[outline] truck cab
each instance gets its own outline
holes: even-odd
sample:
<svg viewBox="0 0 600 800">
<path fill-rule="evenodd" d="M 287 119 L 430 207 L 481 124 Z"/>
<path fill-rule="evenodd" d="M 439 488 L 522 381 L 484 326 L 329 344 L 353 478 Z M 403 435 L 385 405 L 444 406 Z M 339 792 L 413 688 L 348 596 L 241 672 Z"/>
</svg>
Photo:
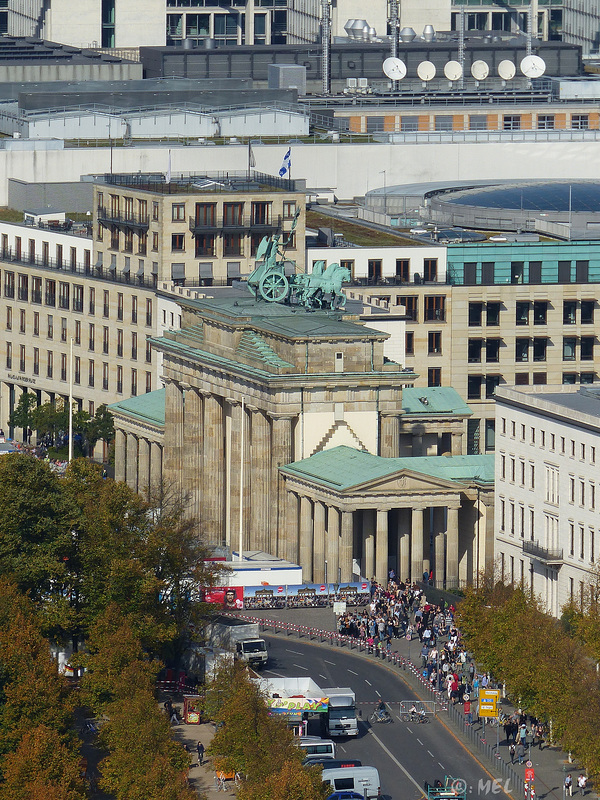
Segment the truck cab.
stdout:
<svg viewBox="0 0 600 800">
<path fill-rule="evenodd" d="M 250 639 L 236 642 L 236 658 L 249 664 L 254 667 L 260 668 L 267 665 L 268 657 L 266 642 L 262 639 Z"/>
</svg>

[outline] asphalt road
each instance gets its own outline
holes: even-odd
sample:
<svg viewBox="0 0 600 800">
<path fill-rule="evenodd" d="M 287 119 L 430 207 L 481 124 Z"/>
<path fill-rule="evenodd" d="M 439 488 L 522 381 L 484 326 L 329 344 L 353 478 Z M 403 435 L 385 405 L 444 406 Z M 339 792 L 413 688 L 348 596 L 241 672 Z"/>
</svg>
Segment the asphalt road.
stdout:
<svg viewBox="0 0 600 800">
<path fill-rule="evenodd" d="M 399 720 L 399 701 L 418 699 L 405 683 L 383 665 L 375 664 L 343 651 L 334 651 L 305 643 L 266 636 L 269 643 L 270 662 L 269 669 L 263 671 L 263 676 L 294 677 L 310 677 L 320 686 L 350 686 L 356 694 L 358 708 L 362 711 L 358 737 L 338 740 L 337 751 L 340 757 L 359 758 L 364 765 L 376 766 L 380 773 L 382 796 L 387 800 L 417 800 L 424 795 L 423 788 L 425 780 L 432 784 L 437 777 L 443 781 L 447 774 L 466 783 L 468 798 L 498 796 L 501 787 L 491 784 L 492 777 L 473 757 L 441 722 L 433 718 L 430 724 L 406 724 Z M 368 719 L 376 704 L 381 699 L 388 703 L 394 720 L 393 724 L 369 724 Z"/>
</svg>

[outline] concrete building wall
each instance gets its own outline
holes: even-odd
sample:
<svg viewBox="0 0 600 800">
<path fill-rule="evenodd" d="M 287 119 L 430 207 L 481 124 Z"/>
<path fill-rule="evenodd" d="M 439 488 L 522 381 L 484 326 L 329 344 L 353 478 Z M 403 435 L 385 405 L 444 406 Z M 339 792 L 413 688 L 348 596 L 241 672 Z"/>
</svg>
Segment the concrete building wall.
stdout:
<svg viewBox="0 0 600 800">
<path fill-rule="evenodd" d="M 293 176 L 305 178 L 310 188 L 332 188 L 340 199 L 353 198 L 381 185 L 381 171 L 386 170 L 388 185 L 431 181 L 494 178 L 499 174 L 508 179 L 549 178 L 589 178 L 590 171 L 600 165 L 598 146 L 595 141 L 527 142 L 512 141 L 497 143 L 444 143 L 394 145 L 384 144 L 307 144 L 291 147 Z M 0 150 L 0 174 L 7 177 L 0 185 L 0 205 L 7 205 L 7 178 L 13 178 L 33 182 L 77 181 L 83 175 L 109 173 L 112 168 L 115 173 L 167 171 L 169 157 L 167 149 L 154 147 L 115 148 L 83 148 L 29 152 Z M 247 169 L 248 150 L 244 145 L 170 147 L 173 173 Z M 261 145 L 253 145 L 257 171 L 276 175 L 289 144 Z"/>
<path fill-rule="evenodd" d="M 409 262 L 404 268 L 412 283 L 415 279 L 415 275 L 424 280 L 425 260 L 437 259 L 437 281 L 442 283 L 446 281 L 447 249 L 441 246 L 419 246 L 411 247 L 401 246 L 375 247 L 342 247 L 328 248 L 308 247 L 306 256 L 307 266 L 310 272 L 316 261 L 325 260 L 325 268 L 328 264 L 344 262 L 351 272 L 353 280 L 369 279 L 370 271 L 369 262 L 381 262 L 381 276 L 385 279 L 394 279 L 402 268 L 397 262 Z"/>
<path fill-rule="evenodd" d="M 566 602 L 588 600 L 590 587 L 596 580 L 600 531 L 597 506 L 600 487 L 597 481 L 597 467 L 600 456 L 600 431 L 583 421 L 576 412 L 570 412 L 571 420 L 565 418 L 565 409 L 544 400 L 548 392 L 571 392 L 576 387 L 528 388 L 515 387 L 501 390 L 496 405 L 497 430 L 495 500 L 496 532 L 495 536 L 496 570 L 506 583 L 521 583 L 542 600 L 548 613 L 558 617 Z M 538 554 L 527 551 L 533 546 L 539 547 Z"/>
<path fill-rule="evenodd" d="M 50 183 L 27 183 L 22 181 L 9 179 L 8 184 L 8 200 L 7 205 L 12 209 L 22 211 L 29 209 L 37 209 L 47 207 L 59 208 L 69 212 L 91 213 L 93 205 L 93 185 L 87 181 Z"/>
</svg>

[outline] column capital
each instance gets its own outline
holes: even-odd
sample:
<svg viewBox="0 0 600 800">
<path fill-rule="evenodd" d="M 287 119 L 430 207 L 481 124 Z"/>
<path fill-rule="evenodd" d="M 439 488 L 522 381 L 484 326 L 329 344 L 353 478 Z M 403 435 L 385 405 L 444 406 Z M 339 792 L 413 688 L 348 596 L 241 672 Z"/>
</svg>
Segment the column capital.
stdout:
<svg viewBox="0 0 600 800">
<path fill-rule="evenodd" d="M 190 384 L 186 382 L 180 381 L 179 384 L 180 388 L 186 391 L 192 390 L 194 387 Z"/>
<path fill-rule="evenodd" d="M 282 421 L 291 420 L 295 419 L 298 415 L 293 413 L 277 412 L 265 412 L 269 417 L 275 421 Z"/>
</svg>

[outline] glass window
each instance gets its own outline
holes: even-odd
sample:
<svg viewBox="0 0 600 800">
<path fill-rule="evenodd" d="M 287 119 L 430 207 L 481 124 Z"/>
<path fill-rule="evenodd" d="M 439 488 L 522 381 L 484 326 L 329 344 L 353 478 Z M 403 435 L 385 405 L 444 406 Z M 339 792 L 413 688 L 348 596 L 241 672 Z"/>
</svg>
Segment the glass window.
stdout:
<svg viewBox="0 0 600 800">
<path fill-rule="evenodd" d="M 428 386 L 430 387 L 441 386 L 441 368 L 428 368 Z"/>
<path fill-rule="evenodd" d="M 576 317 L 577 301 L 573 300 L 564 300 L 563 303 L 563 324 L 570 325 L 576 323 Z"/>
<path fill-rule="evenodd" d="M 469 375 L 467 381 L 467 395 L 469 399 L 480 399 L 481 397 L 482 375 Z"/>
<path fill-rule="evenodd" d="M 529 338 L 517 338 L 516 341 L 515 360 L 518 362 L 527 362 L 529 358 Z"/>
<path fill-rule="evenodd" d="M 547 301 L 534 301 L 533 306 L 533 317 L 535 325 L 546 324 L 547 322 L 547 309 L 548 305 Z"/>
<path fill-rule="evenodd" d="M 563 361 L 574 361 L 576 358 L 577 337 L 563 337 Z"/>
<path fill-rule="evenodd" d="M 547 348 L 547 344 L 548 340 L 544 337 L 538 337 L 533 339 L 533 362 L 539 362 L 546 361 Z"/>
<path fill-rule="evenodd" d="M 483 303 L 473 302 L 469 304 L 468 321 L 469 327 L 481 327 L 482 321 Z"/>
<path fill-rule="evenodd" d="M 516 325 L 529 325 L 529 312 L 530 304 L 527 300 L 523 302 L 517 302 L 515 307 L 516 311 L 516 317 L 515 319 Z"/>
<path fill-rule="evenodd" d="M 486 305 L 486 322 L 487 326 L 499 326 L 499 319 L 501 303 L 497 302 L 488 302 Z"/>
<path fill-rule="evenodd" d="M 185 221 L 185 203 L 176 203 L 172 205 L 172 221 Z"/>
<path fill-rule="evenodd" d="M 594 319 L 595 300 L 581 300 L 581 324 L 593 324 Z"/>
<path fill-rule="evenodd" d="M 594 360 L 594 351 L 595 337 L 590 336 L 586 336 L 581 338 L 580 343 L 580 358 L 583 362 L 583 360 Z"/>
<path fill-rule="evenodd" d="M 483 343 L 483 340 L 479 339 L 468 339 L 468 363 L 481 363 L 481 355 Z"/>
<path fill-rule="evenodd" d="M 441 332 L 434 331 L 430 331 L 428 335 L 428 350 L 429 354 L 441 354 L 442 350 L 441 342 L 442 338 Z"/>
</svg>

